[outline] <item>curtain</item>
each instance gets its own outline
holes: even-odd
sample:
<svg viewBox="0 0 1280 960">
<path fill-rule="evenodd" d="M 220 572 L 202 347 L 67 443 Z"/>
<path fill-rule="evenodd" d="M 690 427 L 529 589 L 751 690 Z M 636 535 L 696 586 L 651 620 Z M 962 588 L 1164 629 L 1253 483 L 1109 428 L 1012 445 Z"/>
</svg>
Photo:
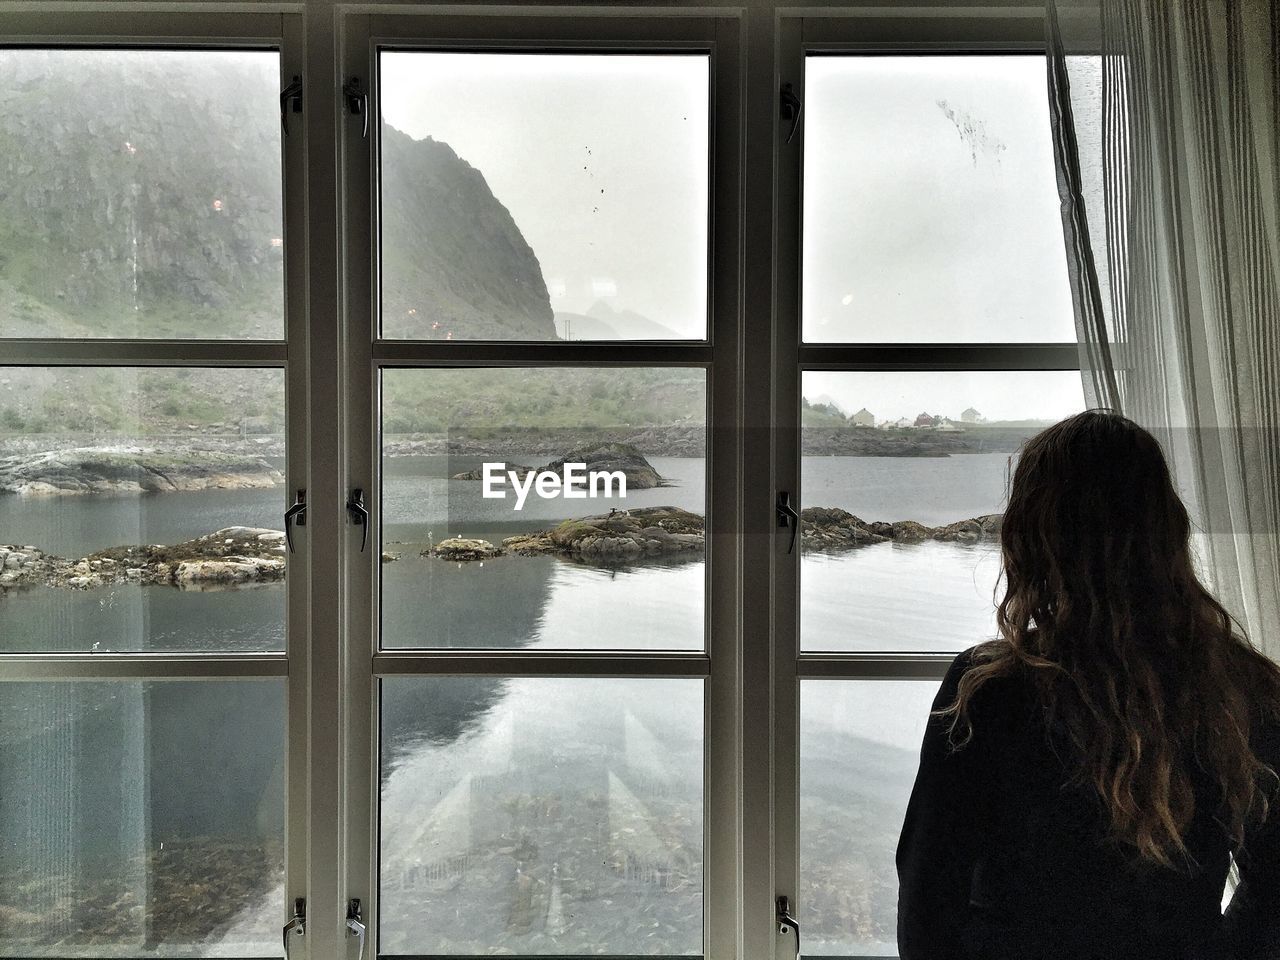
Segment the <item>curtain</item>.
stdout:
<svg viewBox="0 0 1280 960">
<path fill-rule="evenodd" d="M 1085 392 L 1088 405 L 1114 408 L 1150 429 L 1161 441 L 1195 525 L 1195 547 L 1201 574 L 1259 648 L 1280 660 L 1280 9 L 1267 0 L 1047 0 L 1048 81 L 1058 182 Z"/>
</svg>

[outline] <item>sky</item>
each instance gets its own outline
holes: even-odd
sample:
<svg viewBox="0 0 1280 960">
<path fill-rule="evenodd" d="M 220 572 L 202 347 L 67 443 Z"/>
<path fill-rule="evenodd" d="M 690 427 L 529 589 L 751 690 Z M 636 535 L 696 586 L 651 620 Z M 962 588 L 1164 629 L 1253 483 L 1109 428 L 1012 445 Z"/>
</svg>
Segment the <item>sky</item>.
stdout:
<svg viewBox="0 0 1280 960">
<path fill-rule="evenodd" d="M 806 63 L 804 167 L 802 321 L 806 341 L 938 342 L 1075 340 L 1050 135 L 1043 56 L 1007 56 L 811 56 Z"/>
<path fill-rule="evenodd" d="M 687 338 L 705 338 L 708 256 L 709 58 L 704 54 L 620 55 L 391 51 L 381 54 L 381 97 L 384 120 L 417 140 L 429 136 L 448 143 L 460 157 L 481 171 L 494 194 L 507 208 L 538 257 L 554 310 L 582 313 L 600 299 L 616 310 L 631 309 Z"/>
</svg>

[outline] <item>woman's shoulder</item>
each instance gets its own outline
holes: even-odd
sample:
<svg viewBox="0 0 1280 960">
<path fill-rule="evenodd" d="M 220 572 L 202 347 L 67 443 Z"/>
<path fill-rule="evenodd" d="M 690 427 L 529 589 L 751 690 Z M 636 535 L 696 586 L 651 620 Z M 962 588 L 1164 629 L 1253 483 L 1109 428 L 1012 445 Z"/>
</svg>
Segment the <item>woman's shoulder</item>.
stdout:
<svg viewBox="0 0 1280 960">
<path fill-rule="evenodd" d="M 962 651 L 954 657 L 943 680 L 939 699 L 945 699 L 949 703 L 955 701 L 966 676 L 973 672 L 974 678 L 967 686 L 970 691 L 969 704 L 972 712 L 985 714 L 1025 705 L 1026 697 L 1032 690 L 1032 685 L 1017 659 L 1012 656 L 1009 644 L 1000 638 L 976 644 Z"/>
</svg>

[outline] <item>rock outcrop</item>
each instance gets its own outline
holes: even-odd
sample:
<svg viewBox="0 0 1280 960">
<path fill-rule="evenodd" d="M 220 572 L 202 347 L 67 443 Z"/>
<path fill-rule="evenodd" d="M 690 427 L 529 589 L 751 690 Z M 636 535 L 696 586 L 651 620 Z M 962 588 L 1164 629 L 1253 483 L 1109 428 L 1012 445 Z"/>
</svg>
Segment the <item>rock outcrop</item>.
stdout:
<svg viewBox="0 0 1280 960">
<path fill-rule="evenodd" d="M 937 527 L 931 527 L 909 520 L 891 522 L 877 521 L 868 522 L 840 508 L 812 507 L 801 511 L 802 524 L 801 537 L 802 549 L 835 552 L 883 542 L 918 543 L 928 540 L 965 543 L 998 542 L 1002 515 L 994 514 L 963 520 Z"/>
<path fill-rule="evenodd" d="M 543 470 L 562 474 L 565 463 L 583 463 L 588 474 L 594 471 L 621 471 L 627 476 L 627 489 L 650 489 L 663 485 L 663 479 L 634 445 L 616 442 L 604 442 L 583 445 L 572 450 L 563 457 L 551 462 Z"/>
<path fill-rule="evenodd" d="M 517 554 L 554 554 L 596 562 L 626 562 L 649 557 L 701 552 L 705 545 L 704 521 L 701 516 L 673 506 L 656 506 L 618 511 L 566 521 L 551 529 L 505 539 L 502 547 Z"/>
<path fill-rule="evenodd" d="M 421 552 L 423 557 L 436 557 L 447 560 L 466 562 L 489 559 L 503 554 L 504 550 L 483 539 L 473 538 L 453 537 L 441 541 L 429 549 Z"/>
<path fill-rule="evenodd" d="M 129 493 L 273 487 L 285 482 L 282 473 L 263 458 L 237 454 L 206 451 L 195 453 L 162 452 L 153 448 L 119 446 L 115 447 L 75 448 L 0 458 L 0 492 L 29 496 L 50 496 L 113 493 Z"/>
<path fill-rule="evenodd" d="M 384 123 L 382 130 L 382 190 L 384 198 L 382 288 L 384 336 L 432 339 L 556 340 L 554 316 L 538 259 L 504 205 L 493 194 L 482 173 L 457 155 L 448 144 L 427 137 L 418 141 Z"/>
<path fill-rule="evenodd" d="M 549 472 L 563 476 L 565 463 L 585 464 L 585 473 L 589 475 L 593 471 L 621 472 L 627 476 L 627 490 L 650 489 L 664 485 L 664 480 L 635 446 L 626 443 L 604 441 L 589 443 L 576 447 L 563 456 L 539 468 L 512 463 L 504 463 L 503 471 L 515 471 L 522 482 L 529 473 Z M 454 475 L 450 479 L 459 480 L 479 481 L 484 479 L 483 469 L 476 469 Z"/>
<path fill-rule="evenodd" d="M 229 527 L 192 540 L 173 545 L 122 546 L 100 551 L 76 560 L 47 554 L 32 546 L 0 545 L 0 589 L 41 585 L 87 589 L 117 583 L 136 583 L 148 585 L 170 585 L 186 589 L 224 588 L 279 580 L 285 578 L 285 533 L 261 528 Z"/>
</svg>

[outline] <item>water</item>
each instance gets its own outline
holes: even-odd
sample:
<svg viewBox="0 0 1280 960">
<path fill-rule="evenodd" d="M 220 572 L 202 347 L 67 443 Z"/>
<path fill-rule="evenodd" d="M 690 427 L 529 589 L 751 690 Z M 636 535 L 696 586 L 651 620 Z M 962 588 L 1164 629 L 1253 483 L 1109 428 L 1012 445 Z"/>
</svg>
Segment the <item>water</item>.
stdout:
<svg viewBox="0 0 1280 960">
<path fill-rule="evenodd" d="M 701 682 L 631 681 L 623 696 L 612 681 L 459 677 L 389 682 L 383 689 L 382 836 L 405 836 L 383 859 L 385 931 L 400 952 L 484 952 L 501 942 L 533 953 L 603 944 L 620 951 L 643 928 L 642 949 L 683 954 L 699 949 L 701 922 Z M 100 935 L 94 950 L 132 955 L 278 951 L 279 851 L 270 817 L 280 814 L 284 729 L 264 730 L 262 713 L 216 695 L 193 725 L 180 700 L 133 692 L 120 736 L 140 739 L 127 764 L 109 763 L 89 732 L 100 726 L 102 689 L 117 699 L 140 683 L 98 684 L 52 741 L 46 733 L 66 711 L 47 709 L 58 685 L 28 684 L 30 707 L 0 727 L 0 783 L 32 783 L 46 811 L 98 793 L 134 799 L 104 808 L 101 819 L 40 820 L 43 840 L 21 826 L 40 809 L 7 801 L 4 833 L 17 839 L 0 858 L 0 875 L 44 869 L 42 897 L 29 897 L 28 914 L 87 868 L 108 837 L 127 838 L 138 878 L 130 889 L 155 912 L 168 882 L 199 882 L 188 863 L 234 863 L 243 896 L 197 930 L 170 920 Z M 455 456 L 388 460 L 384 488 L 384 547 L 402 558 L 381 566 L 383 644 L 398 647 L 472 646 L 535 649 L 703 649 L 706 565 L 699 557 L 610 570 L 550 557 L 506 557 L 461 566 L 418 554 L 450 534 L 500 539 L 551 525 L 567 516 L 608 511 L 606 502 L 529 499 L 519 515 L 508 501 L 482 499 L 480 483 L 446 479 L 478 464 Z M 932 684 L 842 683 L 805 684 L 802 696 L 802 860 L 813 947 L 824 953 L 890 953 L 893 917 L 892 853 Z M 992 545 L 879 544 L 841 555 L 807 554 L 802 558 L 801 644 L 808 650 L 957 650 L 991 634 L 996 558 Z M 284 645 L 284 585 L 250 589 L 204 592 L 123 585 L 88 591 L 40 588 L 11 592 L 0 599 L 0 650 L 277 650 Z M 270 489 L 112 497 L 0 500 L 0 542 L 35 545 L 67 557 L 121 544 L 178 542 L 229 525 L 280 527 L 286 491 Z M 804 503 L 842 507 L 868 520 L 915 519 L 933 525 L 1000 510 L 1007 462 L 1003 454 L 943 458 L 805 458 Z M 704 512 L 704 460 L 653 458 L 673 486 L 629 493 L 625 506 L 668 504 Z M 0 955 L 74 951 L 62 922 L 62 945 L 0 938 Z M 440 848 L 452 825 L 466 822 L 467 849 Z M 134 782 L 166 783 L 165 796 L 139 801 Z M 175 765 L 173 745 L 185 742 L 198 765 Z M 164 859 L 175 842 L 195 850 L 187 860 Z M 235 769 L 234 789 L 211 790 Z M 146 847 L 168 836 L 166 853 Z M 31 930 L 52 929 L 33 914 Z M 0 915 L 10 906 L 0 885 Z M 244 744 L 257 745 L 246 766 Z"/>
</svg>

